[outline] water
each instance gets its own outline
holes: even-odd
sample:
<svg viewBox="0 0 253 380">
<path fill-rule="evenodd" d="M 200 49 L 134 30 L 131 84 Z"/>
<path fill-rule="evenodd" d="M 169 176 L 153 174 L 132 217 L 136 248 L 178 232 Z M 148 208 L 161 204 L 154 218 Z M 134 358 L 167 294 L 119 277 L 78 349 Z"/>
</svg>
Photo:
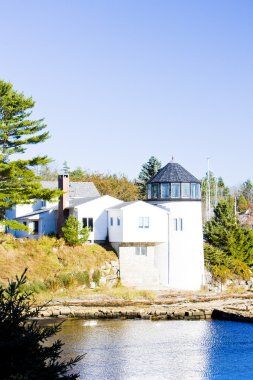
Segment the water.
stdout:
<svg viewBox="0 0 253 380">
<path fill-rule="evenodd" d="M 253 324 L 246 324 L 233 322 L 213 321 L 149 321 L 145 320 L 135 321 L 131 320 L 91 321 L 80 320 L 76 321 L 67 320 L 64 325 L 59 337 L 65 343 L 64 354 L 66 359 L 86 352 L 85 358 L 74 369 L 80 373 L 80 380 L 163 380 L 176 379 L 185 380 L 191 379 L 198 380 L 210 380 L 215 379 L 230 380 L 253 379 Z"/>
</svg>

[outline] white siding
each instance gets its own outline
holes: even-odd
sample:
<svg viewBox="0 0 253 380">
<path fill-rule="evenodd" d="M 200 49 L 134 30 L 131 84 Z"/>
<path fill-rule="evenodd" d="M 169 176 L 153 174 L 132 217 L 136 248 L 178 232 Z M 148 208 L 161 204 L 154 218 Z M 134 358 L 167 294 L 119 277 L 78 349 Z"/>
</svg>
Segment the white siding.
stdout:
<svg viewBox="0 0 253 380">
<path fill-rule="evenodd" d="M 105 240 L 108 236 L 108 222 L 107 209 L 116 205 L 123 202 L 122 201 L 107 195 L 101 197 L 75 207 L 75 214 L 79 222 L 82 223 L 83 218 L 93 218 L 93 230 L 90 234 L 89 240 L 95 241 L 93 240 L 101 241 Z"/>
<path fill-rule="evenodd" d="M 142 201 L 138 201 L 124 207 L 119 210 L 109 210 L 108 215 L 108 221 L 112 216 L 116 220 L 117 215 L 122 219 L 121 228 L 117 228 L 109 224 L 109 241 L 114 242 L 165 242 L 167 239 L 167 212 L 157 207 L 152 206 Z M 148 228 L 139 228 L 139 219 L 144 217 L 149 219 L 149 224 Z"/>
</svg>

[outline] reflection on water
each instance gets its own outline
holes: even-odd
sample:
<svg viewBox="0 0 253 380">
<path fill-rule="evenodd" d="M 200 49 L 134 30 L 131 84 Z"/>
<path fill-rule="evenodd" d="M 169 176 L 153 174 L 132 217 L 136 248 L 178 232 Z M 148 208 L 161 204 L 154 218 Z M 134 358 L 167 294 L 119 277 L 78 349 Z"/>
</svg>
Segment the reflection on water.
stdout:
<svg viewBox="0 0 253 380">
<path fill-rule="evenodd" d="M 86 356 L 78 367 L 81 375 L 79 379 L 113 379 L 117 380 L 134 379 L 203 379 L 207 369 L 206 361 L 208 346 L 209 322 L 161 321 L 154 322 L 148 321 L 125 321 L 113 320 L 111 321 L 98 321 L 96 325 L 87 325 L 87 321 L 66 321 L 59 338 L 66 342 L 65 354 L 72 356 L 86 352 Z"/>
<path fill-rule="evenodd" d="M 84 359 L 75 367 L 80 373 L 80 379 L 93 380 L 151 380 L 175 379 L 186 380 L 190 379 L 199 380 L 224 379 L 226 380 L 253 379 L 253 325 L 229 322 L 193 321 L 134 321 L 130 320 L 94 321 L 89 322 L 83 320 L 75 321 L 67 320 L 64 325 L 59 338 L 66 343 L 64 351 L 66 358 L 87 352 Z"/>
</svg>

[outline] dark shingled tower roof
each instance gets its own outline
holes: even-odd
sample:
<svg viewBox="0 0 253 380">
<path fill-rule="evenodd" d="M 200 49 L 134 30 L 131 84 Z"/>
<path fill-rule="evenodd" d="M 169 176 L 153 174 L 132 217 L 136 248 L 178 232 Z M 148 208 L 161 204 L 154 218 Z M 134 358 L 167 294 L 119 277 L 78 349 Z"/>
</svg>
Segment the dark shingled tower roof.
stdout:
<svg viewBox="0 0 253 380">
<path fill-rule="evenodd" d="M 185 169 L 179 164 L 174 162 L 170 162 L 165 166 L 161 169 L 160 169 L 156 175 L 152 177 L 148 183 L 200 183 L 200 181 Z"/>
</svg>

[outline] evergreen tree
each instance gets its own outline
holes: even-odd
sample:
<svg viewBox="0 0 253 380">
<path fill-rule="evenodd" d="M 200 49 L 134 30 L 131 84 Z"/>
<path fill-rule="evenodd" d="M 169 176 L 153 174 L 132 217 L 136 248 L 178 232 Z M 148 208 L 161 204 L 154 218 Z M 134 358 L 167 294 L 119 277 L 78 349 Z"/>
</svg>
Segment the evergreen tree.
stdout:
<svg viewBox="0 0 253 380">
<path fill-rule="evenodd" d="M 253 231 L 245 227 L 241 226 L 237 217 L 235 214 L 234 209 L 233 200 L 229 201 L 222 200 L 214 210 L 214 217 L 204 225 L 204 238 L 206 242 L 224 252 L 226 256 L 234 258 L 244 262 L 251 267 L 253 266 Z"/>
<path fill-rule="evenodd" d="M 241 187 L 240 192 L 245 198 L 246 199 L 248 203 L 253 203 L 253 187 L 252 183 L 250 179 L 247 179 L 243 184 Z"/>
<path fill-rule="evenodd" d="M 79 245 L 84 243 L 88 240 L 90 232 L 89 228 L 87 227 L 83 228 L 74 215 L 70 215 L 67 220 L 64 227 L 62 227 L 63 237 L 65 241 L 67 244 L 72 246 Z"/>
<path fill-rule="evenodd" d="M 4 218 L 6 209 L 16 204 L 32 203 L 34 199 L 39 198 L 46 200 L 50 200 L 58 196 L 60 192 L 41 188 L 38 176 L 33 172 L 35 167 L 47 165 L 50 161 L 47 156 L 37 156 L 30 159 L 23 160 L 19 159 L 12 159 L 12 154 L 24 153 L 29 145 L 37 144 L 46 140 L 50 136 L 45 130 L 46 126 L 42 119 L 36 120 L 32 120 L 30 116 L 35 103 L 31 97 L 27 98 L 21 93 L 14 91 L 11 83 L 0 80 L 0 220 Z"/>
<path fill-rule="evenodd" d="M 62 170 L 64 174 L 69 174 L 70 170 L 70 166 L 69 168 L 67 161 L 64 161 L 63 164 Z"/>
<path fill-rule="evenodd" d="M 70 172 L 70 177 L 72 181 L 79 181 L 83 180 L 84 176 L 85 178 L 86 173 L 81 167 L 77 167 L 76 169 Z"/>
<path fill-rule="evenodd" d="M 239 212 L 244 212 L 248 209 L 248 205 L 249 206 L 247 201 L 243 194 L 241 194 L 238 199 L 237 206 Z"/>
<path fill-rule="evenodd" d="M 147 193 L 147 184 L 150 179 L 161 169 L 161 163 L 156 157 L 152 156 L 151 156 L 148 161 L 144 164 L 143 165 L 138 177 L 137 183 L 139 190 L 139 191 L 141 198 L 145 198 Z"/>
<path fill-rule="evenodd" d="M 1 379 L 6 380 L 55 380 L 59 379 L 70 380 L 74 380 L 78 378 L 78 374 L 69 374 L 69 370 L 84 356 L 79 356 L 66 362 L 60 362 L 63 344 L 60 340 L 56 340 L 52 345 L 47 343 L 48 339 L 54 336 L 60 329 L 60 324 L 50 327 L 41 327 L 36 320 L 30 319 L 37 317 L 41 307 L 34 309 L 32 306 L 32 294 L 23 290 L 26 280 L 25 271 L 22 276 L 14 281 L 10 282 L 7 288 L 0 287 L 0 367 Z"/>
</svg>

